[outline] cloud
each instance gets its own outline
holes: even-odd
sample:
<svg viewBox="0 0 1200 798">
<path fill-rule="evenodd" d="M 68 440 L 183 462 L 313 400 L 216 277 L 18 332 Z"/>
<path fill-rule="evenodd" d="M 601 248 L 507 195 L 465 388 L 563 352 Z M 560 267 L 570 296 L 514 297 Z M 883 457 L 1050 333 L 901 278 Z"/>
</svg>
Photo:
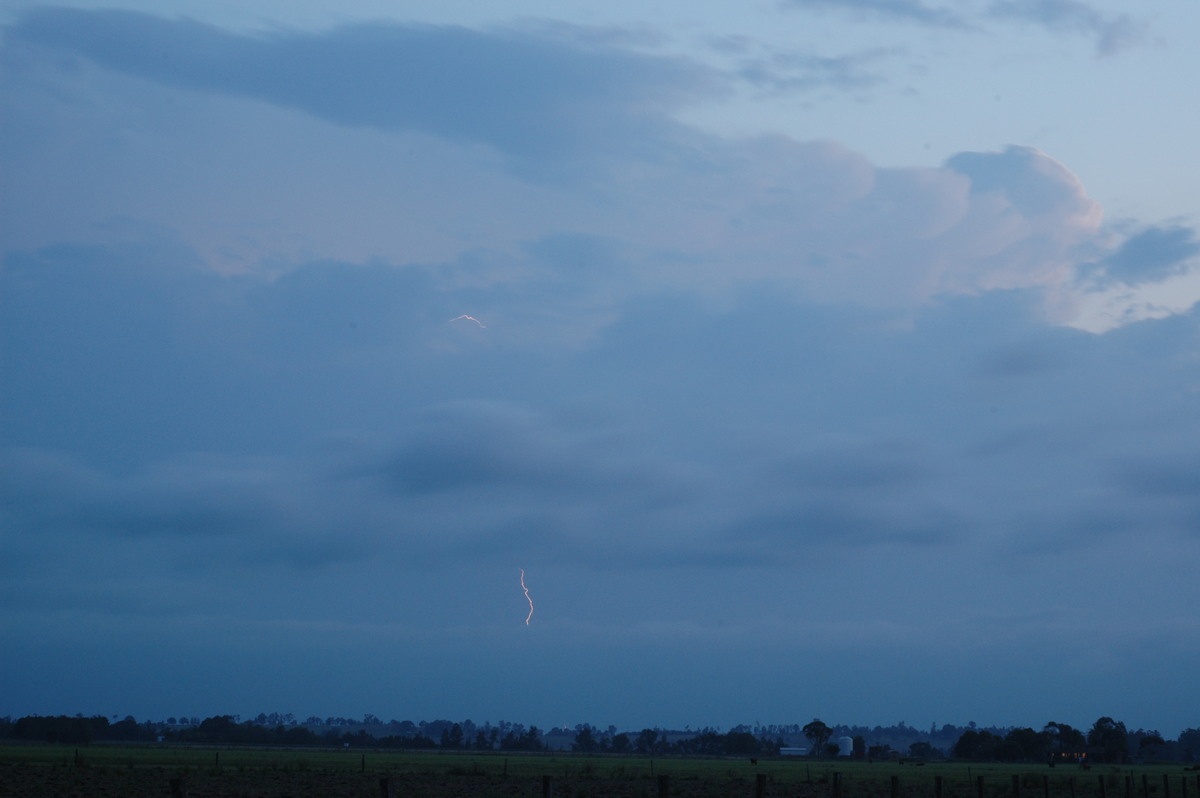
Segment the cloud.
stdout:
<svg viewBox="0 0 1200 798">
<path fill-rule="evenodd" d="M 1141 42 L 1144 37 L 1144 27 L 1136 23 L 1127 15 L 1107 17 L 1090 5 L 1076 0 L 998 0 L 989 7 L 987 14 L 995 19 L 1010 19 L 1038 24 L 1054 32 L 1076 32 L 1095 36 L 1098 55 L 1107 56 L 1115 54 Z"/>
<path fill-rule="evenodd" d="M 658 662 L 653 653 L 708 662 L 700 683 L 741 667 L 721 653 L 760 643 L 790 660 L 808 661 L 812 647 L 842 664 L 900 656 L 937 637 L 967 652 L 1036 637 L 1072 655 L 1097 639 L 1090 612 L 1121 620 L 1120 642 L 1137 637 L 1131 617 L 1183 623 L 1194 594 L 1195 486 L 1195 381 L 1196 313 L 1094 335 L 1044 323 L 1034 289 L 933 297 L 914 314 L 805 299 L 770 284 L 744 286 L 716 302 L 672 283 L 627 290 L 642 261 L 606 239 L 549 236 L 513 253 L 482 253 L 439 264 L 316 261 L 274 276 L 196 274 L 187 250 L 129 246 L 60 247 L 15 258 L 0 289 L 20 314 L 7 315 L 0 487 L 6 635 L 38 652 L 136 651 L 154 662 L 184 659 L 191 679 L 206 684 L 224 672 L 196 661 L 186 637 L 218 637 L 222 660 L 287 652 L 313 669 L 296 677 L 304 686 L 382 659 L 384 679 L 404 657 L 419 656 L 418 673 L 437 673 L 483 649 L 506 661 L 537 655 L 584 674 L 601 655 Z M 571 286 L 610 315 L 583 344 L 554 341 L 562 319 L 538 317 L 518 336 L 488 340 L 522 309 L 571 299 Z M 1069 218 L 1080 199 L 1034 168 L 1033 187 L 981 181 L 980 193 L 1014 216 L 1038 212 Z M 61 370 L 56 412 L 38 416 L 28 377 L 51 362 Z M 499 320 L 486 330 L 450 325 L 448 307 L 488 297 Z M 528 637 L 518 579 L 524 568 L 539 609 Z M 939 169 L 966 204 L 974 201 L 967 175 Z M 1136 661 L 1109 640 L 1100 647 L 1114 670 Z M 318 666 L 303 655 L 316 635 L 329 642 Z M 492 706 L 481 693 L 461 715 Z M 614 282 L 595 274 L 619 260 Z M 985 176 L 987 160 L 962 167 Z"/>
<path fill-rule="evenodd" d="M 895 307 L 920 305 L 941 294 L 1066 285 L 1073 279 L 1073 269 L 1099 232 L 1101 210 L 1067 169 L 1040 151 L 1015 146 L 1002 153 L 961 153 L 939 169 L 879 169 L 862 157 L 829 142 L 795 142 L 781 137 L 760 139 L 731 146 L 723 156 L 740 167 L 721 170 L 721 189 L 693 189 L 687 196 L 709 196 L 722 210 L 704 234 L 707 251 L 720 253 L 722 263 L 738 262 L 738 276 L 774 279 L 808 297 Z"/>
<path fill-rule="evenodd" d="M 77 240 L 120 240 L 113 215 L 141 219 L 201 264 L 229 271 L 292 270 L 279 284 L 296 295 L 261 294 L 262 313 L 279 313 L 270 303 L 309 302 L 310 316 L 286 334 L 328 343 L 336 336 L 375 346 L 405 338 L 411 346 L 459 347 L 536 340 L 583 346 L 615 318 L 619 302 L 663 290 L 697 292 L 713 298 L 767 281 L 804 299 L 912 310 L 941 295 L 1033 287 L 1045 290 L 1057 319 L 1072 319 L 1077 265 L 1103 259 L 1112 242 L 1100 225 L 1100 209 L 1067 167 L 1037 149 L 1014 147 L 999 153 L 961 153 L 939 168 L 882 168 L 837 143 L 772 136 L 727 140 L 665 122 L 676 105 L 707 90 L 704 68 L 617 48 L 604 38 L 581 43 L 579 32 L 480 31 L 395 25 L 344 27 L 324 33 L 231 34 L 195 23 L 131 14 L 42 9 L 10 28 L 8 38 L 29 48 L 34 41 L 108 65 L 85 82 L 48 68 L 43 50 L 23 51 L 23 57 L 51 72 L 19 83 L 10 116 L 31 142 L 7 169 L 25 197 L 5 238 L 37 249 L 50 234 L 34 232 L 59 217 Z M 512 122 L 561 139 L 546 158 L 494 137 L 486 121 L 439 128 L 422 100 L 396 94 L 417 77 L 400 63 L 405 58 L 430 59 L 423 78 L 446 106 L 474 108 L 489 51 L 502 58 L 520 51 L 514 62 L 559 75 L 512 107 Z M 558 121 L 561 102 L 584 106 L 607 118 L 589 131 L 636 120 L 596 145 Z M 487 337 L 471 339 L 428 323 L 466 313 L 491 320 Z M 34 130 L 48 116 L 64 120 L 51 147 L 39 148 Z M 460 64 L 444 45 L 458 38 L 488 44 Z M 527 163 L 515 172 L 479 152 L 483 142 Z M 333 88 L 313 77 L 311 89 L 296 88 L 291 69 L 324 71 Z M 41 175 L 56 168 L 69 191 L 49 192 Z M 177 43 L 166 62 L 153 56 L 152 40 Z M 762 80 L 788 82 L 786 63 L 770 67 Z M 332 264 L 359 263 L 348 279 L 338 267 L 322 275 L 321 258 Z M 590 175 L 585 184 L 544 180 L 551 175 Z M 351 276 L 372 270 L 391 279 L 378 285 Z M 64 129 L 80 131 L 81 144 L 55 139 Z M 303 156 L 314 147 L 338 153 L 328 160 Z M 331 311 L 324 293 L 343 293 Z M 43 83 L 75 87 L 48 93 Z M 169 95 L 179 85 L 201 91 Z M 178 146 L 194 155 L 172 157 Z"/>
<path fill-rule="evenodd" d="M 1125 239 L 1116 250 L 1104 260 L 1089 267 L 1086 272 L 1104 282 L 1115 281 L 1130 286 L 1136 286 L 1151 282 L 1160 282 L 1184 273 L 1193 267 L 1195 259 L 1200 253 L 1200 242 L 1194 229 L 1180 225 L 1165 227 L 1149 227 Z"/>
<path fill-rule="evenodd" d="M 975 32 L 985 29 L 989 21 L 1008 21 L 1038 25 L 1053 33 L 1074 33 L 1095 37 L 1097 55 L 1110 56 L 1142 42 L 1145 37 L 1145 26 L 1126 15 L 1107 16 L 1091 5 L 1077 0 L 997 0 L 981 10 L 977 4 L 960 4 L 955 7 L 935 6 L 916 0 L 784 0 L 783 7 L 810 10 L 841 10 L 863 18 L 907 22 L 937 28 Z"/>
<path fill-rule="evenodd" d="M 324 33 L 276 32 L 258 35 L 236 34 L 186 19 L 171 20 L 134 12 L 48 8 L 31 11 L 7 30 L 11 41 L 32 43 L 87 58 L 113 70 L 186 89 L 245 97 L 298 110 L 339 125 L 418 131 L 454 140 L 485 143 L 531 167 L 535 162 L 592 152 L 659 157 L 652 149 L 655 142 L 673 135 L 669 110 L 714 90 L 714 77 L 692 63 L 615 48 L 605 39 L 594 45 L 575 36 L 554 36 L 515 29 L 484 31 L 458 27 L 376 23 L 343 26 Z"/>
<path fill-rule="evenodd" d="M 821 88 L 832 88 L 840 91 L 857 92 L 886 83 L 888 79 L 879 63 L 897 55 L 896 49 L 875 49 L 834 56 L 828 56 L 809 51 L 787 50 L 774 50 L 746 37 L 728 36 L 710 41 L 710 45 L 718 52 L 734 60 L 734 73 L 739 80 L 768 95 L 810 91 Z"/>
<path fill-rule="evenodd" d="M 583 557 L 600 564 L 712 567 L 729 560 L 760 568 L 857 547 L 930 547 L 981 534 L 1050 503 L 1066 530 L 1084 506 L 1074 497 L 1127 453 L 1090 437 L 1095 424 L 1154 415 L 1165 401 L 1136 385 L 1162 385 L 1161 376 L 1135 381 L 1120 394 L 1105 389 L 1108 356 L 1139 368 L 1148 349 L 1164 369 L 1180 348 L 1166 333 L 1134 346 L 1128 334 L 1098 338 L 1038 321 L 1035 295 L 997 292 L 936 303 L 907 325 L 888 313 L 809 303 L 768 291 L 735 295 L 720 307 L 679 292 L 620 299 L 588 345 L 560 350 L 522 335 L 499 349 L 472 338 L 447 348 L 441 336 L 491 334 L 449 325 L 455 279 L 440 284 L 426 268 L 319 262 L 270 281 L 195 276 L 186 271 L 126 272 L 122 303 L 104 301 L 79 280 L 81 265 L 137 259 L 137 252 L 102 253 L 93 247 L 15 262 L 5 293 L 31 314 L 9 341 L 8 440 L 42 448 L 13 450 L 11 519 L 22 527 L 74 530 L 127 541 L 177 539 L 200 551 L 213 538 L 229 540 L 249 561 L 298 566 L 379 551 L 388 529 L 401 529 L 409 564 L 443 562 L 467 542 L 481 559 L 507 548 L 560 563 Z M 28 379 L 49 361 L 71 375 L 53 414 L 39 421 Z M 137 354 L 128 344 L 128 325 L 174 345 Z M 532 247 L 559 262 L 579 241 Z M 1051 394 L 1077 410 L 1058 413 L 1038 397 Z M 121 361 L 129 377 L 83 366 Z M 323 435 L 334 449 L 311 461 Z M 263 458 L 252 453 L 281 448 L 293 454 Z M 123 320 L 108 326 L 93 321 L 106 313 Z M 168 363 L 171 379 L 147 379 Z M 70 320 L 81 330 L 56 338 Z"/>
<path fill-rule="evenodd" d="M 917 0 L 786 0 L 785 4 L 790 7 L 809 9 L 838 9 L 890 19 L 900 20 L 941 27 L 964 27 L 967 21 L 958 13 L 947 8 L 932 6 Z"/>
</svg>

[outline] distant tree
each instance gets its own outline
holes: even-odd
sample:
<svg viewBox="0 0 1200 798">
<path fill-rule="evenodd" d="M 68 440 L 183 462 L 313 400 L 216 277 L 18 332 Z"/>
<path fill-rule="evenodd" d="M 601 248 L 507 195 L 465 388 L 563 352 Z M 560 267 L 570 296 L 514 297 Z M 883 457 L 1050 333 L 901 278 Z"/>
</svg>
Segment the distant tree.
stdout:
<svg viewBox="0 0 1200 798">
<path fill-rule="evenodd" d="M 509 730 L 500 741 L 500 749 L 505 750 L 530 751 L 540 751 L 544 748 L 541 738 L 541 733 L 536 726 L 531 726 L 526 731 L 522 724 L 515 724 L 510 726 Z"/>
<path fill-rule="evenodd" d="M 642 754 L 647 754 L 653 752 L 658 735 L 657 731 L 649 728 L 640 731 L 637 736 L 635 744 L 635 752 Z"/>
<path fill-rule="evenodd" d="M 443 729 L 441 736 L 441 747 L 448 749 L 458 749 L 463 747 L 464 736 L 462 726 L 458 722 L 452 725 Z"/>
<path fill-rule="evenodd" d="M 931 743 L 924 741 L 918 741 L 909 745 L 909 753 L 910 757 L 918 759 L 929 759 L 934 757 L 935 751 Z"/>
<path fill-rule="evenodd" d="M 975 760 L 979 745 L 979 732 L 974 729 L 967 728 L 959 737 L 952 750 L 953 758 L 964 760 Z"/>
<path fill-rule="evenodd" d="M 831 728 L 819 719 L 815 719 L 804 726 L 802 730 L 805 737 L 811 741 L 813 749 L 819 752 L 824 750 L 826 744 L 833 732 Z"/>
<path fill-rule="evenodd" d="M 1194 728 L 1189 728 L 1180 733 L 1178 740 L 1178 745 L 1181 757 L 1186 761 L 1190 762 L 1200 759 L 1200 729 Z"/>
<path fill-rule="evenodd" d="M 15 738 L 41 742 L 71 744 L 86 744 L 95 739 L 106 739 L 109 723 L 103 716 L 95 716 L 91 718 L 62 716 L 28 716 L 20 718 L 15 722 L 12 733 Z"/>
<path fill-rule="evenodd" d="M 1103 748 L 1102 759 L 1106 762 L 1122 762 L 1128 753 L 1128 733 L 1123 722 L 1115 721 L 1110 717 L 1104 716 L 1097 720 L 1088 734 L 1087 740 L 1089 745 L 1094 747 Z"/>
<path fill-rule="evenodd" d="M 585 724 L 577 731 L 574 742 L 571 747 L 573 751 L 588 753 L 589 752 L 594 752 L 599 748 L 599 744 L 594 736 L 590 726 Z"/>
<path fill-rule="evenodd" d="M 196 742 L 205 743 L 229 743 L 242 742 L 233 715 L 222 715 L 205 718 L 185 739 Z"/>
<path fill-rule="evenodd" d="M 1020 744 L 1014 740 L 1003 738 L 997 738 L 993 749 L 993 753 L 991 758 L 1003 762 L 1014 763 L 1022 759 L 1022 749 Z"/>
<path fill-rule="evenodd" d="M 724 737 L 724 753 L 731 755 L 754 755 L 760 753 L 762 748 L 762 742 L 748 731 L 730 731 Z"/>
<path fill-rule="evenodd" d="M 1047 742 L 1050 751 L 1056 753 L 1076 753 L 1082 751 L 1086 746 L 1086 739 L 1083 733 L 1067 724 L 1050 721 L 1043 729 Z"/>
<path fill-rule="evenodd" d="M 632 742 L 628 733 L 619 733 L 613 735 L 611 739 L 611 749 L 613 753 L 629 753 L 632 749 Z"/>
<path fill-rule="evenodd" d="M 865 738 L 860 734 L 854 736 L 852 746 L 853 755 L 858 758 L 865 757 L 867 748 Z"/>
<path fill-rule="evenodd" d="M 278 743 L 282 745 L 291 746 L 317 745 L 320 741 L 318 735 L 303 725 L 297 725 L 289 728 L 281 726 L 277 728 Z"/>
<path fill-rule="evenodd" d="M 1166 742 L 1159 732 L 1155 731 L 1143 732 L 1140 729 L 1137 734 L 1138 739 L 1137 744 L 1139 756 L 1150 759 L 1161 757 L 1163 752 L 1167 745 Z"/>
<path fill-rule="evenodd" d="M 127 716 L 122 720 L 108 726 L 104 739 L 126 741 L 151 740 L 156 736 L 151 727 L 140 724 L 131 716 Z"/>
<path fill-rule="evenodd" d="M 1005 743 L 1011 743 L 1016 746 L 1015 754 L 1017 759 L 1028 761 L 1039 761 L 1045 758 L 1047 744 L 1045 735 L 1030 728 L 1015 728 L 1009 731 L 1005 738 Z"/>
</svg>

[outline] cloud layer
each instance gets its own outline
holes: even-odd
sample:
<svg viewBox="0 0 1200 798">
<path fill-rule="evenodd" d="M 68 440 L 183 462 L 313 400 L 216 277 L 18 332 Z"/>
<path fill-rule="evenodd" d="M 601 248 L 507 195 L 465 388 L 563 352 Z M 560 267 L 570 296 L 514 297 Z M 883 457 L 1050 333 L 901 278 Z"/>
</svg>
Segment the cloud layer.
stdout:
<svg viewBox="0 0 1200 798">
<path fill-rule="evenodd" d="M 681 107 L 719 97 L 740 79 L 595 29 L 547 26 L 468 28 L 390 23 L 252 35 L 130 12 L 37 9 L 6 30 L 4 173 L 12 176 L 0 286 L 0 443 L 5 639 L 29 655 L 2 666 L 6 683 L 27 683 L 71 705 L 0 708 L 12 712 L 111 711 L 203 715 L 226 703 L 333 715 L 365 709 L 399 716 L 514 717 L 552 726 L 562 705 L 588 723 L 735 723 L 768 711 L 886 722 L 916 706 L 947 720 L 1034 724 L 1047 712 L 1081 726 L 1103 713 L 1139 722 L 1164 695 L 1112 695 L 1111 683 L 1145 683 L 1147 659 L 1164 689 L 1178 689 L 1197 653 L 1194 568 L 1200 549 L 1195 309 L 1084 333 L 1080 308 L 1095 296 L 1165 287 L 1194 274 L 1198 238 L 1186 222 L 1111 226 L 1068 166 L 1029 145 L 959 153 L 939 167 L 886 168 L 836 142 L 771 135 L 724 139 L 678 121 Z M 755 685 L 797 683 L 832 684 L 835 700 L 791 693 L 764 706 Z M 98 664 L 88 686 L 56 676 L 82 655 Z M 526 569 L 538 619 L 526 629 L 518 571 Z M 946 25 L 932 5 L 889 6 L 923 23 Z M 974 689 L 996 662 L 1012 664 L 1012 682 Z M 1167 708 L 1147 721 L 1173 731 L 1195 721 Z M 714 695 L 703 717 L 683 717 L 696 695 Z M 1032 661 L 1045 688 L 1022 703 Z M 125 692 L 131 667 L 145 688 L 140 699 Z M 338 705 L 298 706 L 315 694 Z"/>
</svg>

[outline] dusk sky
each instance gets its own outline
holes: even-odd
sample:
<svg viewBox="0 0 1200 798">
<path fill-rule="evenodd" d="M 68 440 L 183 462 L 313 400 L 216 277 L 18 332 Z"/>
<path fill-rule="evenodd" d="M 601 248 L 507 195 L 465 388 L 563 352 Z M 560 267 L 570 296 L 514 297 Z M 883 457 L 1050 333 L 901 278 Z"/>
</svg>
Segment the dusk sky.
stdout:
<svg viewBox="0 0 1200 798">
<path fill-rule="evenodd" d="M 749 723 L 1071 725 L 1088 728 L 1101 715 L 1172 737 L 1200 723 L 1200 104 L 1200 2 L 1092 0 L 693 0 L 689 2 L 178 0 L 42 3 L 7 0 L 0 16 L 0 715 L 83 713 L 151 718 L 269 713 L 679 728 Z"/>
</svg>

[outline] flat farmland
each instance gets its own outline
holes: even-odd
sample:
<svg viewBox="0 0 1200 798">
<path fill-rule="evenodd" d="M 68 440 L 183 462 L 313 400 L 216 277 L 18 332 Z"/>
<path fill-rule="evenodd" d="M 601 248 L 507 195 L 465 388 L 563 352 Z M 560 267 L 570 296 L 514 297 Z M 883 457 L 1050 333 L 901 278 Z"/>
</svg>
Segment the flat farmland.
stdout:
<svg viewBox="0 0 1200 798">
<path fill-rule="evenodd" d="M 794 796 L 798 798 L 938 798 L 1058 798 L 1200 798 L 1200 774 L 1178 765 L 1067 767 L 957 763 L 827 762 L 785 758 L 697 758 L 577 755 L 566 753 L 524 754 L 313 749 L 213 748 L 166 746 L 10 746 L 0 746 L 0 795 L 21 798 L 40 796 L 125 796 L 132 798 L 186 794 L 190 798 L 284 798 L 412 796 L 542 796 L 546 794 L 576 798 L 656 797 L 664 787 L 670 796 Z"/>
</svg>

